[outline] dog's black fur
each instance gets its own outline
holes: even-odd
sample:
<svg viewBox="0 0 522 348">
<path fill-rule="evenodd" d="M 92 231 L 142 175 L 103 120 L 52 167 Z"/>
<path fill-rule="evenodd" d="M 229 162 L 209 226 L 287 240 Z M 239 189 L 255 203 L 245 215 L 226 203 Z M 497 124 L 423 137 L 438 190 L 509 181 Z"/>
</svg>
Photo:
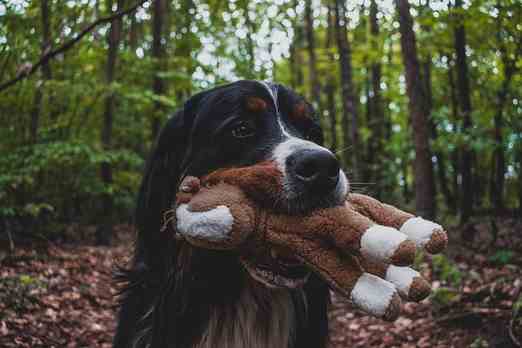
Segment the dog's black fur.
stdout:
<svg viewBox="0 0 522 348">
<path fill-rule="evenodd" d="M 275 145 L 282 141 L 279 127 L 282 123 L 293 136 L 313 141 L 320 144 L 322 140 L 319 125 L 314 121 L 292 122 L 288 116 L 294 106 L 304 100 L 283 86 L 265 84 L 254 81 L 241 81 L 194 95 L 166 124 L 149 159 L 139 194 L 136 212 L 137 237 L 132 265 L 129 270 L 120 273 L 117 278 L 126 284 L 122 293 L 114 348 L 141 347 L 198 347 L 212 313 L 233 306 L 250 279 L 234 253 L 199 249 L 175 240 L 173 228 L 162 232 L 161 227 L 164 213 L 172 207 L 180 180 L 186 175 L 201 176 L 219 168 L 254 164 L 269 158 Z M 327 306 L 330 300 L 327 285 L 312 275 L 303 289 L 288 289 L 293 305 L 293 324 L 288 347 L 325 347 L 328 337 Z M 269 105 L 264 115 L 253 120 L 246 115 L 245 98 L 251 96 L 262 98 Z M 236 138 L 230 136 L 230 130 L 246 120 L 247 127 L 254 127 L 256 135 Z M 266 329 L 266 321 L 271 316 L 261 306 L 257 311 L 255 324 L 262 330 Z M 275 107 L 270 89 L 277 94 Z M 306 202 L 300 201 L 300 209 L 306 209 Z M 217 324 L 224 326 L 229 324 L 225 320 Z M 256 286 L 265 287 L 260 282 Z M 236 319 L 232 313 L 230 320 Z"/>
</svg>

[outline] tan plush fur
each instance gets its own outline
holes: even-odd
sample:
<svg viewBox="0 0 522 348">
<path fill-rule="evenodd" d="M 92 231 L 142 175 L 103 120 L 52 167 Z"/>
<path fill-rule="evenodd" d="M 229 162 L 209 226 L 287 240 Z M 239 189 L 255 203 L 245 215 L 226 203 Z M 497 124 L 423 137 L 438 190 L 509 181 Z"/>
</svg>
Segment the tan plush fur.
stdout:
<svg viewBox="0 0 522 348">
<path fill-rule="evenodd" d="M 350 193 L 343 205 L 317 209 L 307 214 L 289 215 L 273 209 L 272 202 L 281 195 L 281 174 L 273 162 L 264 162 L 253 166 L 218 170 L 201 179 L 201 187 L 194 186 L 181 201 L 191 213 L 206 213 L 224 205 L 233 219 L 213 221 L 213 229 L 223 221 L 228 221 L 226 238 L 208 238 L 203 234 L 187 232 L 185 236 L 190 243 L 203 248 L 237 250 L 242 257 L 255 261 L 274 248 L 287 251 L 321 277 L 330 287 L 348 298 L 367 307 L 369 312 L 392 321 L 399 315 L 400 300 L 391 283 L 379 280 L 387 277 L 388 264 L 405 268 L 413 263 L 417 246 L 416 242 L 397 230 L 413 215 L 364 195 Z M 220 341 L 222 347 L 227 347 L 229 342 L 245 341 L 245 346 L 254 347 L 254 342 L 267 341 L 270 337 L 261 338 L 250 332 L 250 321 L 257 317 L 256 308 L 246 307 L 261 290 L 250 287 L 241 297 L 234 309 L 212 319 L 203 343 Z M 421 300 L 429 294 L 429 284 L 418 277 L 414 279 L 406 273 L 399 271 L 394 279 L 402 288 L 411 290 L 404 296 L 409 300 Z M 447 238 L 444 230 L 425 230 L 429 242 L 424 244 L 424 250 L 439 252 L 446 246 Z M 271 308 L 270 312 L 285 310 L 277 314 L 281 318 L 270 325 L 287 325 L 289 306 L 277 306 L 280 294 L 274 293 L 270 294 L 260 293 L 272 299 L 266 304 Z M 225 330 L 215 328 L 223 320 L 228 321 L 241 320 Z M 367 289 L 372 286 L 390 290 L 377 290 L 373 293 Z M 427 226 L 441 226 L 432 223 Z"/>
<path fill-rule="evenodd" d="M 260 348 L 291 347 L 292 337 L 295 327 L 295 319 L 294 306 L 288 290 L 284 289 L 271 289 L 249 279 L 235 306 L 223 308 L 217 307 L 213 310 L 206 330 L 200 342 L 192 348 L 235 348 L 239 347 Z"/>
</svg>

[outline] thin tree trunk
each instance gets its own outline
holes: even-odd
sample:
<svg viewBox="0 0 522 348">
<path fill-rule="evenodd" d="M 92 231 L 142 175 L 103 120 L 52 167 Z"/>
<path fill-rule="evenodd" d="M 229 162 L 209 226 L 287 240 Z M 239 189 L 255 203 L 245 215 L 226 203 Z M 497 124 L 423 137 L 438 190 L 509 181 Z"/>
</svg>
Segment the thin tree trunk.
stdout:
<svg viewBox="0 0 522 348">
<path fill-rule="evenodd" d="M 255 62 L 254 43 L 251 35 L 255 33 L 255 28 L 249 13 L 249 9 L 248 8 L 250 1 L 244 0 L 242 2 L 243 6 L 243 10 L 245 21 L 245 25 L 247 29 L 246 42 L 247 51 L 248 55 L 248 61 L 249 67 L 248 78 L 254 78 L 255 74 L 254 75 Z"/>
<path fill-rule="evenodd" d="M 353 81 L 353 74 L 351 58 L 351 48 L 348 39 L 347 27 L 344 4 L 342 0 L 335 0 L 335 17 L 336 37 L 339 54 L 339 64 L 340 68 L 343 114 L 342 120 L 344 137 L 344 144 L 343 152 L 345 155 L 345 162 L 347 163 L 351 160 L 351 169 L 355 178 L 359 178 L 360 174 L 359 151 L 360 153 L 359 140 L 357 97 Z"/>
<path fill-rule="evenodd" d="M 413 31 L 413 20 L 410 13 L 410 7 L 407 0 L 396 0 L 396 5 L 399 16 L 399 21 L 401 37 L 401 50 L 406 73 L 406 87 L 409 100 L 409 107 L 414 138 L 415 152 L 415 164 L 414 168 L 415 184 L 415 199 L 417 214 L 430 218 L 435 217 L 435 202 L 434 189 L 433 166 L 431 159 L 431 153 L 429 145 L 429 118 L 426 114 L 424 88 L 420 79 L 420 68 L 417 56 L 417 52 L 415 35 Z"/>
<path fill-rule="evenodd" d="M 106 84 L 110 87 L 115 80 L 115 76 L 117 63 L 118 47 L 121 39 L 122 19 L 120 18 L 114 20 L 111 24 L 108 36 L 108 51 L 106 67 Z M 111 243 L 113 230 L 113 210 L 114 206 L 113 197 L 110 192 L 106 192 L 101 196 L 102 204 L 102 221 L 96 232 L 97 245 L 108 245 Z M 115 104 L 115 93 L 111 90 L 105 101 L 105 107 L 103 119 L 103 126 L 101 134 L 101 140 L 104 151 L 110 151 L 112 148 L 112 134 Z M 107 190 L 112 185 L 113 181 L 112 168 L 111 164 L 104 161 L 101 165 L 101 179 Z M 123 9 L 125 0 L 118 0 L 116 12 Z M 108 4 L 112 12 L 112 0 Z"/>
<path fill-rule="evenodd" d="M 49 0 L 41 0 L 42 8 L 42 30 L 43 36 L 42 49 L 42 53 L 44 54 L 51 50 L 52 46 L 51 31 L 51 10 L 49 6 Z M 48 80 L 52 79 L 52 73 L 50 64 L 49 60 L 42 65 L 42 72 L 45 79 Z"/>
<path fill-rule="evenodd" d="M 43 90 L 45 82 L 52 79 L 52 72 L 50 62 L 47 61 L 41 65 L 42 81 L 37 83 L 37 89 L 35 93 L 31 115 L 31 124 L 30 128 L 31 142 L 37 143 L 39 124 L 40 126 L 40 117 L 43 106 Z M 52 47 L 51 35 L 51 17 L 50 9 L 48 0 L 41 0 L 42 39 L 41 53 L 43 57 Z M 49 104 L 52 108 L 52 99 Z M 55 114 L 51 113 L 52 117 Z"/>
<path fill-rule="evenodd" d="M 467 61 L 466 54 L 466 35 L 462 17 L 459 13 L 456 17 L 456 25 L 454 33 L 454 38 L 456 54 L 457 84 L 457 92 L 459 108 L 459 115 L 462 120 L 462 132 L 464 136 L 470 137 L 470 132 L 472 125 L 471 113 L 472 109 L 471 104 L 469 82 Z M 461 166 L 462 179 L 460 208 L 461 212 L 461 223 L 467 222 L 472 214 L 474 198 L 472 170 L 473 154 L 470 144 L 465 144 L 461 150 Z M 455 0 L 455 7 L 458 11 L 462 11 L 462 0 Z"/>
<path fill-rule="evenodd" d="M 457 133 L 459 132 L 458 111 L 458 98 L 457 100 L 455 81 L 454 74 L 454 70 L 452 65 L 451 56 L 447 56 L 448 60 L 448 81 L 451 103 L 452 116 L 453 132 Z M 460 155 L 459 151 L 453 150 L 451 153 L 451 160 L 453 171 L 452 182 L 454 203 L 455 207 L 460 207 L 460 195 L 461 191 L 459 190 L 460 164 L 459 155 Z"/>
<path fill-rule="evenodd" d="M 165 0 L 156 0 L 153 4 L 153 11 L 152 30 L 153 34 L 152 51 L 152 56 L 154 60 L 154 64 L 155 68 L 154 71 L 153 84 L 152 88 L 155 95 L 163 95 L 165 92 L 165 85 L 163 80 L 159 75 L 163 68 L 164 58 L 165 53 L 164 46 L 162 42 L 164 30 L 164 23 L 165 19 L 164 17 L 166 8 L 165 4 Z M 161 124 L 160 125 L 161 115 L 164 111 L 160 101 L 155 101 L 152 122 L 152 140 L 154 141 L 158 136 Z"/>
<path fill-rule="evenodd" d="M 385 125 L 384 130 L 386 142 L 391 141 L 392 131 L 391 113 L 389 107 L 391 101 L 389 96 L 384 98 L 383 102 L 385 106 L 384 110 L 386 110 L 385 119 Z M 388 66 L 388 71 L 392 70 L 393 65 L 394 49 L 394 41 L 390 37 L 387 42 L 389 42 L 387 52 L 386 66 Z M 390 73 L 389 76 L 385 81 L 388 87 L 393 85 L 393 79 Z"/>
<path fill-rule="evenodd" d="M 497 20 L 497 35 L 496 33 L 497 42 L 501 55 L 501 60 L 503 64 L 503 74 L 504 78 L 500 87 L 497 92 L 496 105 L 496 112 L 494 118 L 494 127 L 495 149 L 493 155 L 493 172 L 491 177 L 490 188 L 491 195 L 495 212 L 498 215 L 502 214 L 504 208 L 504 193 L 506 165 L 505 152 L 503 135 L 504 121 L 503 114 L 505 105 L 507 100 L 512 79 L 517 70 L 516 62 L 518 61 L 518 56 L 520 49 L 516 51 L 514 57 L 510 58 L 502 38 L 501 31 L 502 30 L 501 23 L 505 11 L 498 0 L 496 6 L 498 11 Z"/>
<path fill-rule="evenodd" d="M 43 99 L 42 82 L 38 81 L 33 101 L 31 112 L 30 135 L 30 140 L 32 144 L 37 143 L 38 139 L 38 133 L 40 122 L 40 116 L 43 104 Z"/>
<path fill-rule="evenodd" d="M 335 78 L 333 72 L 329 71 L 328 73 L 325 91 L 327 96 L 327 107 L 330 124 L 330 148 L 332 152 L 336 153 L 338 145 L 337 144 L 337 124 L 336 115 L 335 92 Z M 335 57 L 332 48 L 334 40 L 334 25 L 335 27 L 333 12 L 333 6 L 329 2 L 327 17 L 328 22 L 326 46 L 329 65 L 334 66 L 335 62 Z"/>
<path fill-rule="evenodd" d="M 518 146 L 519 150 L 516 156 L 518 161 L 518 169 L 519 167 L 518 174 L 518 215 L 522 220 L 522 142 L 519 138 L 519 142 Z"/>
<path fill-rule="evenodd" d="M 136 52 L 138 45 L 138 30 L 137 13 L 135 12 L 130 15 L 131 16 L 131 20 L 129 34 L 129 46 L 132 52 L 132 54 L 136 54 Z"/>
<path fill-rule="evenodd" d="M 296 41 L 295 34 L 289 48 L 289 61 L 290 81 L 290 85 L 293 90 L 297 90 L 297 79 L 295 66 L 296 64 L 296 56 L 297 52 L 296 45 Z"/>
<path fill-rule="evenodd" d="M 365 179 L 363 181 L 372 183 L 372 189 L 378 185 L 378 182 L 376 178 L 376 162 L 377 155 L 375 152 L 376 145 L 378 141 L 377 137 L 374 133 L 372 127 L 375 123 L 375 117 L 373 109 L 372 86 L 372 77 L 370 72 L 371 70 L 371 64 L 366 56 L 363 61 L 363 66 L 365 67 L 364 80 L 364 93 L 366 101 L 365 120 L 361 117 L 361 121 L 365 121 L 365 127 L 369 130 L 370 134 L 366 143 L 361 145 L 365 148 L 363 163 L 365 163 L 361 177 Z M 360 126 L 364 127 L 362 124 Z"/>
<path fill-rule="evenodd" d="M 318 77 L 317 67 L 316 48 L 314 30 L 313 21 L 314 23 L 311 0 L 305 0 L 305 28 L 306 32 L 307 48 L 309 59 L 309 77 L 310 91 L 312 98 L 312 100 L 318 110 L 322 109 L 321 108 L 320 91 L 321 89 Z"/>
<path fill-rule="evenodd" d="M 496 112 L 494 118 L 494 129 L 495 149 L 493 155 L 493 165 L 492 163 L 493 172 L 491 177 L 490 188 L 491 196 L 494 209 L 496 214 L 500 215 L 504 209 L 503 197 L 505 182 L 505 176 L 506 166 L 503 134 L 502 134 L 504 125 L 503 114 L 503 110 L 507 97 L 511 76 L 507 73 L 500 89 L 497 94 L 497 99 Z"/>
<path fill-rule="evenodd" d="M 296 88 L 304 85 L 303 60 L 302 53 L 304 33 L 303 32 L 302 18 L 296 13 L 294 20 L 295 35 L 294 40 L 294 44 L 295 56 L 294 58 L 295 66 L 291 67 L 295 79 Z M 299 0 L 292 0 L 293 8 L 297 8 L 299 4 Z"/>
<path fill-rule="evenodd" d="M 371 118 L 372 122 L 369 126 L 372 132 L 372 139 L 368 142 L 374 145 L 372 147 L 374 154 L 373 166 L 374 170 L 372 179 L 376 184 L 374 194 L 376 198 L 380 198 L 382 194 L 382 159 L 385 157 L 383 153 L 384 149 L 384 128 L 386 121 L 383 109 L 381 91 L 381 81 L 382 77 L 381 58 L 374 59 L 371 65 L 371 101 L 371 106 L 372 116 Z M 377 17 L 378 9 L 375 0 L 371 0 L 369 17 L 372 48 L 375 52 L 379 50 L 379 25 Z"/>
<path fill-rule="evenodd" d="M 443 151 L 439 150 L 433 151 L 437 161 L 436 169 L 440 192 L 442 193 L 447 206 L 451 211 L 455 210 L 454 205 L 454 201 L 448 185 L 448 182 L 446 172 L 446 160 Z M 422 68 L 423 72 L 422 77 L 424 84 L 425 106 L 425 115 L 431 115 L 433 104 L 432 81 L 432 73 L 431 69 L 432 65 L 432 56 L 430 51 L 428 51 L 424 60 L 422 63 Z M 429 124 L 431 131 L 431 137 L 434 142 L 437 140 L 438 136 L 437 125 L 434 119 L 430 117 L 429 120 Z M 422 12 L 431 11 L 429 0 L 427 0 L 425 4 L 422 8 Z M 428 25 L 423 25 L 422 28 L 425 32 L 430 33 L 432 28 Z M 434 195 L 436 195 L 436 186 L 434 181 Z"/>
</svg>

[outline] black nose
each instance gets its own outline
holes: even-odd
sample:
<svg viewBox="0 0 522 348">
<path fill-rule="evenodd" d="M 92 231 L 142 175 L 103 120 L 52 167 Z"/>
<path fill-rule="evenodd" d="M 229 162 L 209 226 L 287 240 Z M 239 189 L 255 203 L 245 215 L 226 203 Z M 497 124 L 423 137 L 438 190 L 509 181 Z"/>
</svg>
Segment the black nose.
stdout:
<svg viewBox="0 0 522 348">
<path fill-rule="evenodd" d="M 293 173 L 296 179 L 304 184 L 308 190 L 319 193 L 322 192 L 329 192 L 335 188 L 339 179 L 339 162 L 333 154 L 324 150 L 302 150 L 289 156 L 288 161 L 291 171 L 293 168 Z"/>
</svg>

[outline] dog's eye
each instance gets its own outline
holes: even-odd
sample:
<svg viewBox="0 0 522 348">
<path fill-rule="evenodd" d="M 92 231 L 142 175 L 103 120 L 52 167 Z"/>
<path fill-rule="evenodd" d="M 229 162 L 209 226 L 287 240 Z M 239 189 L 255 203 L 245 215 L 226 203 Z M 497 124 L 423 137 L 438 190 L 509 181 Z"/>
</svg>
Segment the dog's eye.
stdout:
<svg viewBox="0 0 522 348">
<path fill-rule="evenodd" d="M 255 130 L 253 126 L 247 122 L 243 121 L 242 121 L 238 123 L 231 129 L 231 133 L 233 137 L 238 138 L 245 138 L 253 136 L 255 134 Z"/>
</svg>

